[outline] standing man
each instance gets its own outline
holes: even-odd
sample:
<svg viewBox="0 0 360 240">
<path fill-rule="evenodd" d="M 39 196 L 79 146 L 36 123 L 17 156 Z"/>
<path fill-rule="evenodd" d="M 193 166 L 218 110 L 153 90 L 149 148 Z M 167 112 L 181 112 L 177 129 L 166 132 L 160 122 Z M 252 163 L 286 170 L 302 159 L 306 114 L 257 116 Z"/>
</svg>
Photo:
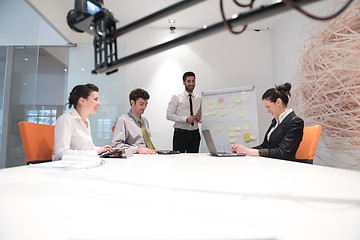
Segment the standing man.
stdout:
<svg viewBox="0 0 360 240">
<path fill-rule="evenodd" d="M 185 87 L 185 90 L 177 95 L 173 95 L 168 105 L 167 113 L 166 118 L 171 121 L 174 121 L 173 150 L 175 151 L 179 151 L 182 153 L 199 153 L 200 135 L 198 127 L 198 122 L 201 121 L 201 97 L 193 93 L 195 86 L 195 74 L 192 72 L 186 72 L 183 76 L 183 83 Z"/>
<path fill-rule="evenodd" d="M 155 154 L 157 153 L 153 144 L 152 143 L 150 138 L 149 123 L 146 118 L 142 117 L 142 115 L 147 107 L 149 96 L 148 92 L 142 89 L 134 89 L 129 95 L 129 100 L 131 107 L 130 111 L 126 114 L 123 115 L 116 120 L 113 137 L 112 138 L 111 145 L 115 148 L 128 148 L 132 149 L 133 153 L 146 154 Z"/>
</svg>

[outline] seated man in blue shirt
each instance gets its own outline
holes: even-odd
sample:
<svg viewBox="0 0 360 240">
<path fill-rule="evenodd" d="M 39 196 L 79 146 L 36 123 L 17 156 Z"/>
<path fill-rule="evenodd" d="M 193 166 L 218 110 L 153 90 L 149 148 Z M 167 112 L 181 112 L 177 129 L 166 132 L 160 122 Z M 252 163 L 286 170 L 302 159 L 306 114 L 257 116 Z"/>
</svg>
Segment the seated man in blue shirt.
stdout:
<svg viewBox="0 0 360 240">
<path fill-rule="evenodd" d="M 111 146 L 115 148 L 130 148 L 134 153 L 145 154 L 156 154 L 157 152 L 150 139 L 149 123 L 146 118 L 141 116 L 144 112 L 147 106 L 148 102 L 149 96 L 148 92 L 143 89 L 134 89 L 129 95 L 129 99 L 131 107 L 130 111 L 126 114 L 123 115 L 116 120 L 113 137 L 112 136 Z"/>
</svg>

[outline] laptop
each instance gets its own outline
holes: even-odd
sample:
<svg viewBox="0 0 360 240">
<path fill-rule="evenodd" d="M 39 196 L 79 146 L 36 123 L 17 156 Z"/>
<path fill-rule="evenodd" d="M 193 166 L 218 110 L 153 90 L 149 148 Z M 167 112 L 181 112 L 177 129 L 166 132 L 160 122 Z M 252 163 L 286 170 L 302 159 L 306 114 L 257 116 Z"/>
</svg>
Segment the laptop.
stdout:
<svg viewBox="0 0 360 240">
<path fill-rule="evenodd" d="M 217 152 L 216 147 L 213 140 L 209 129 L 207 129 L 202 131 L 203 135 L 204 136 L 207 147 L 211 155 L 221 157 L 225 157 L 242 156 L 246 156 L 246 154 L 240 153 L 233 153 L 221 152 Z"/>
<path fill-rule="evenodd" d="M 160 154 L 180 154 L 180 151 L 165 150 L 157 150 L 157 153 Z"/>
</svg>

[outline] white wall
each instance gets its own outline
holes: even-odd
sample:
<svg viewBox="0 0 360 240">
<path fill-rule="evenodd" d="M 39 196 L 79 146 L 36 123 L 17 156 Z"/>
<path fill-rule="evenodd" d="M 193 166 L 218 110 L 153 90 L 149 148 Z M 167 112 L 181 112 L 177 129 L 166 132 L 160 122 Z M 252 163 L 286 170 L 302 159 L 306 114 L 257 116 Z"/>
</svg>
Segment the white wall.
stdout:
<svg viewBox="0 0 360 240">
<path fill-rule="evenodd" d="M 0 5 L 2 10 L 0 16 L 0 31 L 1 35 L 0 40 L 0 46 L 17 45 L 29 45 L 33 46 L 38 45 L 66 45 L 67 43 L 40 17 L 38 13 L 33 10 L 24 0 L 0 0 Z"/>
<path fill-rule="evenodd" d="M 173 122 L 166 120 L 167 105 L 172 95 L 185 90 L 182 81 L 182 76 L 185 71 L 191 71 L 195 72 L 197 79 L 196 93 L 201 94 L 202 91 L 243 86 L 254 85 L 258 96 L 257 107 L 259 121 L 259 135 L 263 136 L 272 118 L 267 115 L 261 102 L 262 93 L 268 88 L 274 85 L 272 80 L 271 45 L 271 31 L 260 32 L 248 31 L 241 35 L 234 35 L 224 30 L 220 33 L 143 59 L 130 64 L 126 65 L 126 86 L 125 103 L 128 103 L 128 95 L 131 90 L 138 87 L 146 89 L 150 95 L 149 106 L 143 115 L 149 119 L 152 138 L 156 147 L 160 149 L 172 149 Z M 177 34 L 170 34 L 167 29 L 142 29 L 120 37 L 117 41 L 126 43 L 128 54 L 141 50 L 183 34 L 182 30 L 177 30 Z M 125 105 L 125 110 L 129 111 L 129 105 Z"/>
<path fill-rule="evenodd" d="M 275 84 L 279 84 L 287 82 L 291 83 L 297 70 L 300 60 L 300 56 L 304 53 L 305 43 L 314 24 L 321 23 L 308 17 L 307 17 L 295 10 L 293 10 L 286 13 L 284 13 L 272 30 L 272 34 L 271 43 L 272 47 L 273 77 Z M 310 4 L 303 9 L 317 16 L 326 16 L 328 11 L 334 12 L 334 6 L 336 11 L 342 5 L 341 2 L 346 2 L 349 0 L 328 0 L 318 2 L 320 3 Z"/>
</svg>

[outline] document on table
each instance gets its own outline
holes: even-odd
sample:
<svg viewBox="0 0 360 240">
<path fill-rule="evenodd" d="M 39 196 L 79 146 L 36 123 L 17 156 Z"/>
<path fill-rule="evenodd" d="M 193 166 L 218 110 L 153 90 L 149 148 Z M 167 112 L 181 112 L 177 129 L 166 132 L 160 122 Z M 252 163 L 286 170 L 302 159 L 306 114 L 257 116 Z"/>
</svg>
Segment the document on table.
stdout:
<svg viewBox="0 0 360 240">
<path fill-rule="evenodd" d="M 80 156 L 74 156 L 66 155 L 62 157 L 62 160 L 55 161 L 42 163 L 34 164 L 30 164 L 30 167 L 39 168 L 45 168 L 56 169 L 67 170 L 84 169 L 96 167 L 103 165 L 106 162 L 101 158 L 88 157 Z"/>
</svg>

